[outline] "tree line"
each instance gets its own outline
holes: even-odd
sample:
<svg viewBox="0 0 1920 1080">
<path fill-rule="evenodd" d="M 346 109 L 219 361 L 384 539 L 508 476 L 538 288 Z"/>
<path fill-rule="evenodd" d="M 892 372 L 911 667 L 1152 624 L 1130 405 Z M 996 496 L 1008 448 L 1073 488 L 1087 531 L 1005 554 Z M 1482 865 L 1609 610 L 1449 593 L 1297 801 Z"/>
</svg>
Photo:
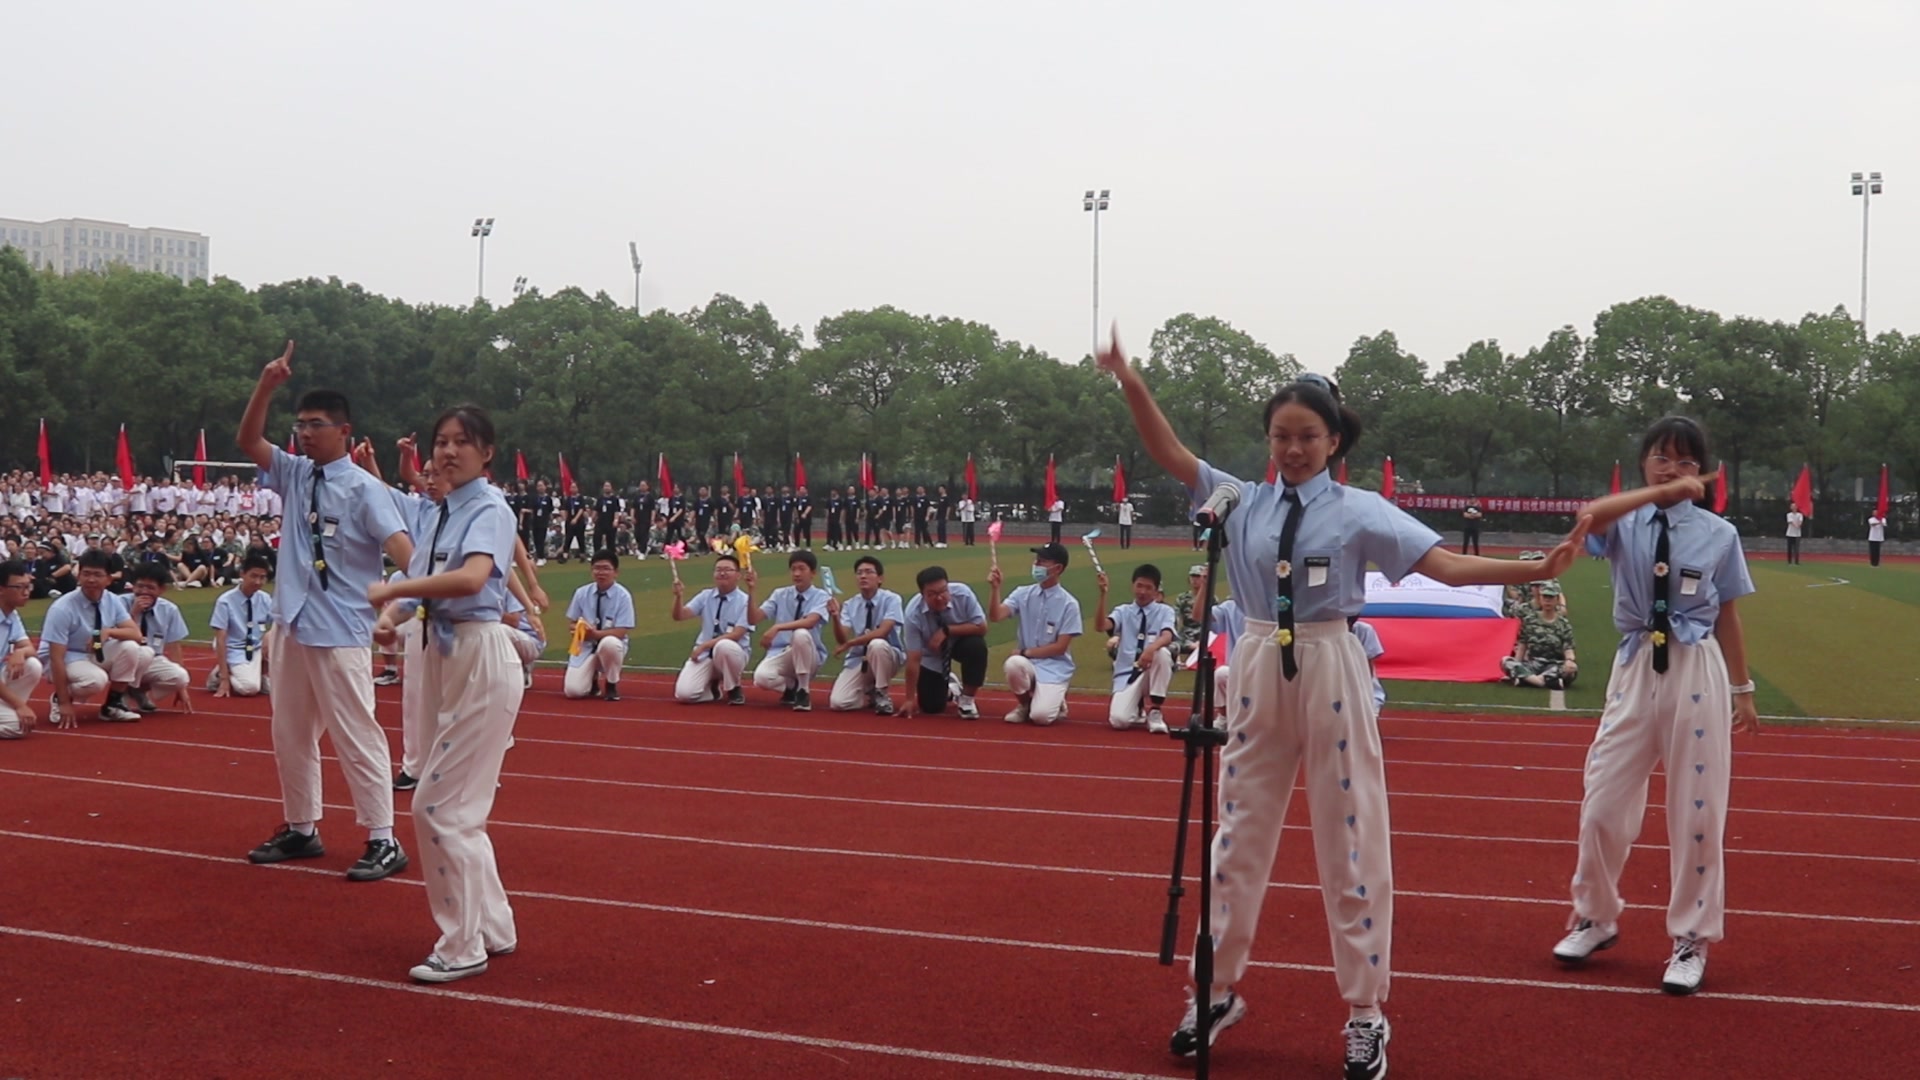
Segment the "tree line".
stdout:
<svg viewBox="0 0 1920 1080">
<path fill-rule="evenodd" d="M 1117 459 L 1135 490 L 1165 490 L 1171 483 L 1141 452 L 1121 398 L 1086 356 L 1068 363 L 976 322 L 880 307 L 822 318 L 807 335 L 765 308 L 724 294 L 691 311 L 638 313 L 604 293 L 528 291 L 504 306 L 411 304 L 330 277 L 245 288 L 229 279 L 188 283 L 126 268 L 61 276 L 33 270 L 11 249 L 0 251 L 0 464 L 32 467 L 38 420 L 47 419 L 56 469 L 111 470 L 115 433 L 124 422 L 140 469 L 158 474 L 163 459 L 191 456 L 198 430 L 207 428 L 211 455 L 223 456 L 260 366 L 290 337 L 298 342 L 295 383 L 278 401 L 283 426 L 301 390 L 331 385 L 352 397 L 357 430 L 383 444 L 422 427 L 441 405 L 472 400 L 492 410 L 507 459 L 519 448 L 537 473 L 555 477 L 561 452 L 584 488 L 653 477 L 656 455 L 666 453 L 678 484 L 730 483 L 735 452 L 753 484 L 788 482 L 798 453 L 815 488 L 851 482 L 865 452 L 883 483 L 958 483 L 970 452 L 985 486 L 1037 496 L 1049 454 L 1057 458 L 1061 488 L 1091 494 L 1109 486 Z M 1358 338 L 1344 357 L 1295 358 L 1216 318 L 1187 312 L 1166 321 L 1135 356 L 1171 421 L 1196 452 L 1244 475 L 1263 475 L 1262 407 L 1273 389 L 1304 369 L 1331 374 L 1369 429 L 1350 466 L 1353 484 L 1377 485 L 1384 455 L 1392 454 L 1399 483 L 1438 493 L 1585 496 L 1601 493 L 1616 459 L 1631 480 L 1637 435 L 1655 417 L 1678 410 L 1703 420 L 1728 468 L 1731 500 L 1781 495 L 1804 462 L 1824 498 L 1851 498 L 1855 478 L 1866 478 L 1870 499 L 1883 460 L 1901 491 L 1920 491 L 1920 338 L 1885 329 L 1866 341 L 1844 309 L 1787 322 L 1724 316 L 1652 296 L 1610 306 L 1585 331 L 1569 325 L 1517 350 L 1492 340 L 1473 341 L 1452 358 L 1416 358 L 1388 331 Z"/>
</svg>

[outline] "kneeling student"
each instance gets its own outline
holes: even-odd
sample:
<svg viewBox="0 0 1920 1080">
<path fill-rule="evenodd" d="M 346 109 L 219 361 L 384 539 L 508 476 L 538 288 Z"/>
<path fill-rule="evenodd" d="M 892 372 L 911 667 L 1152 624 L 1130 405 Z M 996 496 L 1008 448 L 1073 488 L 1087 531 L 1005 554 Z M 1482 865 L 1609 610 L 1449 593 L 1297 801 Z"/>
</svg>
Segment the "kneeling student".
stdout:
<svg viewBox="0 0 1920 1080">
<path fill-rule="evenodd" d="M 133 599 L 129 602 L 131 616 L 139 626 L 146 646 L 154 654 L 131 691 L 135 707 L 142 713 L 151 713 L 157 710 L 156 700 L 172 700 L 176 707 L 191 713 L 190 676 L 181 661 L 181 643 L 188 637 L 188 629 L 179 608 L 163 595 L 172 581 L 164 567 L 149 563 L 135 567 L 130 576 Z"/>
<path fill-rule="evenodd" d="M 830 599 L 828 607 L 837 643 L 835 654 L 845 653 L 846 663 L 830 694 L 830 708 L 838 712 L 872 707 L 877 714 L 888 717 L 896 712 L 888 687 L 902 660 L 901 627 L 905 618 L 901 598 L 893 591 L 882 588 L 883 568 L 879 559 L 864 555 L 854 563 L 858 593 L 844 605 Z"/>
<path fill-rule="evenodd" d="M 747 572 L 745 591 L 739 588 L 742 575 L 737 557 L 724 553 L 716 557 L 713 572 L 714 587 L 700 592 L 689 602 L 684 602 L 684 583 L 676 581 L 673 586 L 674 603 L 671 616 L 677 621 L 699 618 L 702 625 L 691 654 L 681 670 L 674 691 L 675 700 L 688 704 L 724 700 L 733 706 L 746 704 L 741 681 L 750 647 L 745 638 L 752 627 L 752 590 L 757 576 Z"/>
<path fill-rule="evenodd" d="M 1078 601 L 1059 583 L 1069 561 L 1066 549 L 1056 542 L 1034 548 L 1033 583 L 1014 590 L 1004 603 L 999 600 L 1003 574 L 997 566 L 989 572 L 990 598 L 986 611 L 993 622 L 1016 616 L 1019 620 L 1016 650 L 1002 665 L 1009 686 L 1019 702 L 1004 718 L 1006 722 L 1049 725 L 1067 716 L 1066 693 L 1076 666 L 1071 651 L 1073 640 L 1083 631 Z"/>
<path fill-rule="evenodd" d="M 928 566 L 916 575 L 917 594 L 905 609 L 905 717 L 922 713 L 939 716 L 951 701 L 961 719 L 976 720 L 979 714 L 975 698 L 985 679 L 989 655 L 986 643 L 987 623 L 985 612 L 971 589 L 965 584 L 950 582 L 943 566 Z"/>
<path fill-rule="evenodd" d="M 796 711 L 811 711 L 810 683 L 824 653 L 822 628 L 827 616 L 828 593 L 813 586 L 818 564 L 813 552 L 803 549 L 792 552 L 788 562 L 792 585 L 778 589 L 760 607 L 761 614 L 777 621 L 762 633 L 761 644 L 768 652 L 755 671 L 754 682 L 762 690 L 782 690 L 781 702 Z"/>
<path fill-rule="evenodd" d="M 600 696 L 603 683 L 605 701 L 619 701 L 618 687 L 622 665 L 628 650 L 628 635 L 635 625 L 635 611 L 631 593 L 617 581 L 619 557 L 609 549 L 595 552 L 591 565 L 593 580 L 576 590 L 565 616 L 575 628 L 576 644 L 570 651 L 569 668 L 564 678 L 563 695 L 571 699 Z"/>
<path fill-rule="evenodd" d="M 1176 616 L 1172 608 L 1158 600 L 1163 575 L 1153 564 L 1143 564 L 1132 573 L 1133 603 L 1107 610 L 1109 579 L 1104 572 L 1098 575 L 1099 589 L 1100 629 L 1109 634 L 1108 650 L 1115 659 L 1109 725 L 1122 730 L 1144 724 L 1154 733 L 1167 733 L 1163 710 L 1172 671 L 1172 647 L 1176 639 Z"/>
<path fill-rule="evenodd" d="M 34 654 L 34 644 L 19 613 L 30 595 L 33 579 L 31 570 L 25 562 L 9 560 L 0 563 L 0 648 L 4 667 L 0 671 L 0 739 L 18 739 L 31 731 L 38 720 L 29 700 L 43 675 L 42 664 Z"/>
</svg>

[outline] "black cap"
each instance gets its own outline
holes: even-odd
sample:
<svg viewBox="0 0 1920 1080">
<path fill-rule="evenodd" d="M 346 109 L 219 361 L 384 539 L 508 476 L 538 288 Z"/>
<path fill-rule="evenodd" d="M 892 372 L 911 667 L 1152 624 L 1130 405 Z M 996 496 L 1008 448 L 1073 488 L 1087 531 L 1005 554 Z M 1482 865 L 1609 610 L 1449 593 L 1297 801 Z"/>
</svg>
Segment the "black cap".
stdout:
<svg viewBox="0 0 1920 1080">
<path fill-rule="evenodd" d="M 1056 563 L 1064 567 L 1069 564 L 1069 554 L 1067 548 L 1057 543 L 1049 543 L 1039 547 L 1031 548 L 1032 552 L 1038 556 L 1040 561 Z"/>
</svg>

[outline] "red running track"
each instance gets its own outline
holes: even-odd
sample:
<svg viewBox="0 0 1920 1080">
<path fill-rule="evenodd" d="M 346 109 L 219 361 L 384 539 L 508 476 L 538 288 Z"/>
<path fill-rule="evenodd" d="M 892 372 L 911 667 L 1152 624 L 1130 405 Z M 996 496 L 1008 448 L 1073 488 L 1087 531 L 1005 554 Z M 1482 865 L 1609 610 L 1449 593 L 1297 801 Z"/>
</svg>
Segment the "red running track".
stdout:
<svg viewBox="0 0 1920 1080">
<path fill-rule="evenodd" d="M 1182 759 L 1175 744 L 1137 732 L 1110 732 L 1093 700 L 1056 728 L 671 705 L 663 681 L 630 679 L 622 703 L 564 702 L 546 674 L 521 714 L 492 831 L 520 923 L 521 949 L 482 977 L 443 988 L 414 987 L 404 974 L 435 938 L 414 876 L 363 886 L 339 878 L 361 845 L 338 769 L 328 760 L 328 857 L 296 866 L 251 867 L 243 856 L 280 818 L 263 701 L 200 700 L 200 712 L 1 743 L 0 971 L 14 1000 L 0 1015 L 0 1076 L 332 1076 L 388 1070 L 411 1077 L 571 1074 L 695 1077 L 1183 1076 L 1164 1044 L 1182 1005 L 1182 974 L 1155 963 Z M 1920 737 L 1886 732 L 1777 732 L 1740 743 L 1729 842 L 1730 939 L 1715 950 L 1705 992 L 1683 1001 L 1659 994 L 1666 853 L 1659 792 L 1623 885 L 1631 901 L 1621 945 L 1581 972 L 1562 971 L 1546 957 L 1562 928 L 1588 721 L 1390 714 L 1383 723 L 1395 796 L 1397 909 L 1393 1074 L 1438 1077 L 1889 1074 L 1890 1063 L 1920 1059 L 1920 920 L 1910 901 L 1920 883 Z M 1245 994 L 1253 1010 L 1216 1048 L 1218 1076 L 1335 1075 L 1343 1008 L 1333 987 L 1302 799 L 1294 801 Z M 381 690 L 382 721 L 397 729 L 398 690 Z"/>
</svg>

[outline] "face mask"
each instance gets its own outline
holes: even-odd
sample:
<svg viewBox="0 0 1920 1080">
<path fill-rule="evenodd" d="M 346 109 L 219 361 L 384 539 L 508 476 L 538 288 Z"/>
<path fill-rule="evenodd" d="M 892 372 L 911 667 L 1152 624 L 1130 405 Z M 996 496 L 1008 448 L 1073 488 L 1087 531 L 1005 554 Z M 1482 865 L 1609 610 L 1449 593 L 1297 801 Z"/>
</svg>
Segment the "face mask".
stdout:
<svg viewBox="0 0 1920 1080">
<path fill-rule="evenodd" d="M 1048 571 L 1044 566 L 1036 564 L 1031 567 L 1031 576 L 1033 581 L 1042 582 L 1048 577 Z"/>
</svg>

